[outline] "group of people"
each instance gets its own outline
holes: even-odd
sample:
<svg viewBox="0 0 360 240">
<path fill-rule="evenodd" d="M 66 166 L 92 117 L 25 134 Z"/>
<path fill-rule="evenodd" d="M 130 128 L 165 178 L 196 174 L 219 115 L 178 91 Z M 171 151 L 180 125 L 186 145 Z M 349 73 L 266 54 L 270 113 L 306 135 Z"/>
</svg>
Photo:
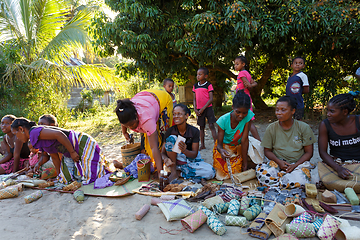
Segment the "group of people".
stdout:
<svg viewBox="0 0 360 240">
<path fill-rule="evenodd" d="M 310 169 L 314 166 L 309 162 L 313 155 L 313 144 L 317 141 L 309 125 L 301 121 L 304 111 L 302 94 L 309 92 L 309 84 L 306 76 L 302 71 L 305 65 L 305 60 L 297 56 L 292 63 L 293 74 L 289 77 L 286 89 L 287 95 L 278 99 L 276 104 L 275 113 L 278 120 L 268 126 L 262 141 L 253 122 L 255 115 L 252 110 L 252 101 L 249 90 L 257 85 L 246 69 L 247 61 L 245 57 L 241 56 L 235 59 L 235 70 L 240 71 L 237 80 L 237 91 L 232 102 L 232 111 L 225 114 L 216 120 L 212 106 L 214 88 L 207 80 L 209 73 L 207 68 L 200 68 L 197 72 L 197 83 L 193 86 L 194 98 L 194 109 L 200 129 L 188 124 L 187 120 L 192 113 L 184 104 L 176 104 L 175 96 L 172 92 L 174 88 L 174 81 L 168 78 L 164 80 L 163 85 L 166 91 L 152 89 L 139 92 L 133 98 L 118 100 L 115 112 L 122 127 L 122 133 L 127 140 L 131 140 L 128 129 L 142 134 L 143 151 L 150 156 L 157 170 L 157 175 L 166 166 L 171 172 L 169 179 L 173 180 L 180 176 L 186 178 L 223 180 L 229 178 L 228 161 L 231 166 L 231 170 L 234 175 L 250 168 L 255 168 L 258 181 L 265 186 L 277 186 L 286 188 L 297 187 L 311 180 Z M 42 116 L 37 124 L 24 118 L 17 118 L 11 115 L 5 115 L 1 121 L 1 130 L 6 134 L 0 145 L 4 156 L 0 161 L 0 174 L 14 172 L 27 166 L 37 171 L 40 166 L 51 159 L 57 175 L 62 182 L 67 183 L 76 180 L 88 185 L 107 173 L 106 162 L 96 141 L 86 134 L 56 127 L 56 119 L 50 115 Z M 332 98 L 327 105 L 327 119 L 321 122 L 319 129 L 319 152 L 322 160 L 336 171 L 340 177 L 346 179 L 351 173 L 341 166 L 343 162 L 349 160 L 360 161 L 360 117 L 349 114 L 357 107 L 353 94 L 341 94 Z M 256 166 L 248 160 L 249 132 L 257 139 L 261 141 L 266 158 L 264 162 Z M 213 164 L 205 163 L 199 151 L 206 148 L 204 139 L 206 118 L 214 140 Z M 30 149 L 33 157 L 38 156 L 38 160 L 28 163 Z"/>
</svg>

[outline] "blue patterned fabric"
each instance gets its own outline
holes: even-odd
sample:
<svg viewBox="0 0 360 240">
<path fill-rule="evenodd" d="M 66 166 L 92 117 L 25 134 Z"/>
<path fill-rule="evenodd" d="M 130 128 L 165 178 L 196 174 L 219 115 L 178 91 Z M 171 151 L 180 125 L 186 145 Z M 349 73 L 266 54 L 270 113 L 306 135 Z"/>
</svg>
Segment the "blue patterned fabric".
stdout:
<svg viewBox="0 0 360 240">
<path fill-rule="evenodd" d="M 199 151 L 197 157 L 193 159 L 191 158 L 186 157 L 186 155 L 182 153 L 178 153 L 177 156 L 177 162 L 186 163 L 181 165 L 177 165 L 177 170 L 181 170 L 181 177 L 185 178 L 186 179 L 211 179 L 215 177 L 215 169 L 209 164 L 204 162 L 204 161 L 201 157 L 200 153 Z M 168 152 L 172 152 L 172 150 L 177 139 L 177 136 L 173 135 L 171 135 L 166 139 L 165 146 L 165 150 Z"/>
</svg>

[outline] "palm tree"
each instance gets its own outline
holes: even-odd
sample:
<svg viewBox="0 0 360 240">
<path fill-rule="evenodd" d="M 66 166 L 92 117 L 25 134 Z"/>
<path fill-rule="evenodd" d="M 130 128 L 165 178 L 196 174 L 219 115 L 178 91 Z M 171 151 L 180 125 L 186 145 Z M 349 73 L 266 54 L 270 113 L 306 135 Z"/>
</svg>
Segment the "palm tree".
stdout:
<svg viewBox="0 0 360 240">
<path fill-rule="evenodd" d="M 64 0 L 0 0 L 0 41 L 15 42 L 20 48 L 20 61 L 8 64 L 3 81 L 7 84 L 11 84 L 15 81 L 31 82 L 37 80 L 45 81 L 46 80 L 54 82 L 59 85 L 82 84 L 92 87 L 108 88 L 115 85 L 118 79 L 114 75 L 112 70 L 101 65 L 66 66 L 63 62 L 73 55 L 71 54 L 86 45 L 88 41 L 88 35 L 86 29 L 89 25 L 94 9 L 90 7 L 85 7 L 75 13 L 71 11 L 71 2 Z"/>
</svg>

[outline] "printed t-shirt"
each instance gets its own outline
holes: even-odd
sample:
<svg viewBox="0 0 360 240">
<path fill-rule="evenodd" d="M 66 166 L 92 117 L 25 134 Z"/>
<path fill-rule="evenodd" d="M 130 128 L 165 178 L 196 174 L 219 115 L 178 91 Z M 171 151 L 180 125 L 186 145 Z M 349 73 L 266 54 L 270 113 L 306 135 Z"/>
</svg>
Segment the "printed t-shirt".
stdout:
<svg viewBox="0 0 360 240">
<path fill-rule="evenodd" d="M 200 130 L 195 127 L 188 124 L 186 124 L 186 131 L 184 135 L 182 137 L 186 138 L 185 142 L 187 149 L 188 150 L 192 151 L 192 143 L 198 143 L 200 140 Z M 165 134 L 165 139 L 166 139 L 171 135 L 173 135 L 177 136 L 181 135 L 178 130 L 177 125 L 174 125 L 167 130 Z"/>
<path fill-rule="evenodd" d="M 200 85 L 200 83 L 198 82 L 194 84 L 193 89 L 192 91 L 195 93 L 196 99 L 196 105 L 197 109 L 200 109 L 205 106 L 205 105 L 208 101 L 210 99 L 209 92 L 213 92 L 214 90 L 212 84 L 207 81 L 205 83 Z M 210 105 L 208 107 L 212 106 L 212 103 L 210 103 Z"/>
<path fill-rule="evenodd" d="M 249 122 L 255 114 L 249 109 L 246 117 L 242 119 L 234 129 L 231 128 L 231 118 L 230 114 L 234 111 L 232 111 L 221 116 L 216 122 L 219 127 L 223 130 L 224 130 L 224 134 L 223 143 L 226 144 L 233 146 L 236 146 L 242 143 L 241 142 L 244 128 L 247 122 Z"/>
<path fill-rule="evenodd" d="M 157 122 L 159 118 L 159 104 L 155 98 L 151 93 L 144 91 L 143 92 L 137 93 L 131 100 L 131 102 L 133 102 L 137 112 L 139 120 L 139 124 L 137 128 L 132 131 L 143 133 L 145 133 L 149 136 L 157 130 Z"/>
<path fill-rule="evenodd" d="M 294 75 L 295 76 L 290 76 L 288 79 L 286 87 L 286 95 L 295 97 L 297 101 L 297 109 L 303 109 L 304 107 L 304 103 L 302 95 L 304 85 L 305 86 L 309 86 L 308 78 L 306 74 L 302 72 L 299 73 Z"/>
<path fill-rule="evenodd" d="M 349 135 L 339 135 L 335 132 L 331 126 L 330 122 L 326 118 L 324 121 L 328 134 L 328 138 L 330 150 L 331 155 L 341 159 L 342 161 L 351 160 L 355 160 L 360 161 L 360 131 L 359 116 L 355 116 L 356 126 L 356 133 Z"/>
<path fill-rule="evenodd" d="M 309 125 L 301 121 L 294 119 L 293 125 L 289 130 L 285 130 L 280 126 L 279 121 L 277 121 L 269 125 L 267 128 L 261 143 L 262 146 L 269 149 L 274 153 L 277 158 L 284 160 L 292 164 L 297 162 L 304 153 L 304 147 L 312 144 L 316 142 L 316 139 L 313 132 L 309 126 Z"/>
</svg>

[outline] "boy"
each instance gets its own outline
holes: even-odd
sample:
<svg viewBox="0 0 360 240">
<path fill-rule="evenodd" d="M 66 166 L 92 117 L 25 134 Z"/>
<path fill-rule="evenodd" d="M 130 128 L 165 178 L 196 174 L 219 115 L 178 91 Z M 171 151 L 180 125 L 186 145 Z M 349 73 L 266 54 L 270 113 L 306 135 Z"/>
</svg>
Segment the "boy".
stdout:
<svg viewBox="0 0 360 240">
<path fill-rule="evenodd" d="M 302 95 L 303 94 L 309 93 L 309 85 L 308 78 L 306 74 L 302 72 L 302 70 L 305 66 L 305 59 L 301 57 L 297 57 L 292 60 L 292 62 L 291 67 L 293 71 L 292 75 L 288 78 L 286 88 L 286 95 L 295 97 L 297 101 L 297 105 L 296 110 L 294 116 L 295 119 L 300 120 L 303 118 L 304 114 L 304 103 Z"/>
<path fill-rule="evenodd" d="M 170 78 L 166 78 L 165 80 L 164 78 L 163 85 L 164 89 L 168 92 L 171 97 L 173 101 L 173 106 L 177 105 L 176 104 L 176 101 L 174 93 L 172 93 L 174 88 L 174 81 Z"/>
<path fill-rule="evenodd" d="M 205 143 L 204 139 L 205 133 L 205 128 L 206 122 L 205 118 L 207 118 L 214 142 L 216 141 L 217 137 L 215 128 L 214 124 L 216 120 L 212 106 L 213 96 L 214 89 L 211 83 L 207 82 L 207 78 L 209 73 L 208 69 L 204 67 L 200 67 L 197 72 L 197 78 L 198 82 L 193 86 L 194 98 L 193 100 L 194 110 L 198 118 L 197 123 L 200 127 L 200 139 L 201 143 L 200 150 L 205 149 Z"/>
</svg>

